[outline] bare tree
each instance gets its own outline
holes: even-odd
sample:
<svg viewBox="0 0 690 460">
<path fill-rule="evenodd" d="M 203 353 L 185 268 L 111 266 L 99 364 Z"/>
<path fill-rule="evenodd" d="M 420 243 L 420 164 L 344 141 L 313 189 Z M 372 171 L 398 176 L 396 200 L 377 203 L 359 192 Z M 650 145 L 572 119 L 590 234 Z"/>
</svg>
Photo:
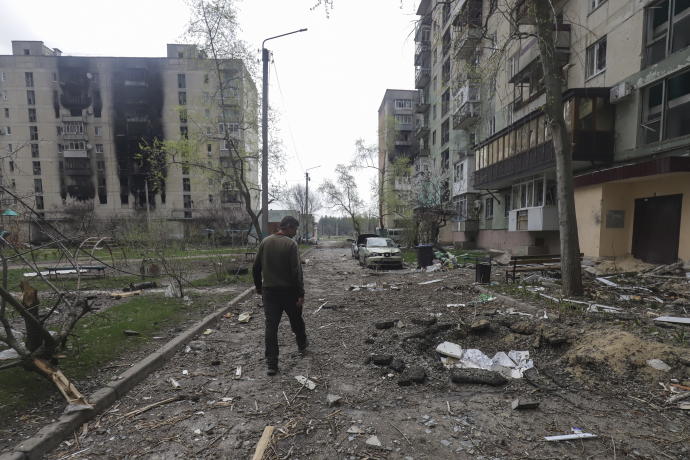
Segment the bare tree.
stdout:
<svg viewBox="0 0 690 460">
<path fill-rule="evenodd" d="M 306 188 L 301 184 L 296 184 L 287 190 L 286 195 L 284 200 L 290 209 L 298 210 L 300 214 L 307 215 L 312 215 L 322 209 L 323 205 L 320 194 L 316 191 L 310 190 L 307 204 Z"/>
<path fill-rule="evenodd" d="M 336 180 L 332 181 L 328 179 L 323 182 L 319 188 L 319 192 L 322 193 L 327 204 L 343 213 L 351 219 L 354 229 L 357 234 L 361 233 L 360 224 L 358 219 L 358 215 L 363 205 L 361 198 L 359 196 L 355 179 L 350 170 L 347 166 L 340 164 L 335 168 L 336 176 Z"/>
</svg>

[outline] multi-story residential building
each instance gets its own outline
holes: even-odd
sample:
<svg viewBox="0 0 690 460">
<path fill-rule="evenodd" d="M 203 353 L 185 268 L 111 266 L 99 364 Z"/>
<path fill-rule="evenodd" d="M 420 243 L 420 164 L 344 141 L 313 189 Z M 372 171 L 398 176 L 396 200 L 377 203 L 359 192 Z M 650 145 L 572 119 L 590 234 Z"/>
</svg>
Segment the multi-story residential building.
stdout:
<svg viewBox="0 0 690 460">
<path fill-rule="evenodd" d="M 572 148 L 580 248 L 589 257 L 632 255 L 648 262 L 669 262 L 680 258 L 690 261 L 690 108 L 690 28 L 690 3 L 678 0 L 563 0 L 555 3 L 558 19 L 554 25 L 556 56 L 561 62 L 566 84 L 563 92 L 564 113 Z M 474 156 L 473 187 L 480 193 L 471 205 L 478 218 L 477 244 L 481 247 L 501 248 L 524 253 L 559 252 L 554 148 L 541 107 L 546 103 L 538 45 L 534 36 L 535 26 L 524 0 L 457 0 L 450 3 L 452 24 L 460 24 L 455 45 L 458 67 L 478 76 L 475 109 L 462 109 L 473 96 L 462 96 L 455 109 L 455 126 L 472 132 Z M 474 6 L 481 12 L 480 20 L 466 22 L 461 13 Z M 446 241 L 466 240 L 467 235 L 455 231 Z M 430 11 L 446 2 L 422 2 Z M 512 20 L 491 10 L 492 6 L 504 12 L 510 11 Z M 517 38 L 516 31 L 527 32 Z"/>
<path fill-rule="evenodd" d="M 47 220 L 67 221 L 77 213 L 88 213 L 97 221 L 118 221 L 140 217 L 171 222 L 174 234 L 182 235 L 196 225 L 209 225 L 209 220 L 218 219 L 226 228 L 232 226 L 234 220 L 246 222 L 239 188 L 233 179 L 231 153 L 225 139 L 228 130 L 237 150 L 253 156 L 244 159 L 245 177 L 254 189 L 258 179 L 258 167 L 254 155 L 257 151 L 257 93 L 253 81 L 241 60 L 223 60 L 224 98 L 220 100 L 218 72 L 194 45 L 168 45 L 166 58 L 100 57 L 66 57 L 57 49 L 50 49 L 41 42 L 12 41 L 13 55 L 0 56 L 0 147 L 3 152 L 1 168 L 2 184 L 29 204 Z M 178 146 L 167 147 L 166 159 L 141 147 L 156 141 L 180 141 Z M 2 198 L 2 207 L 14 206 L 14 201 L 6 192 Z M 254 191 L 252 206 L 259 202 Z"/>
<path fill-rule="evenodd" d="M 415 108 L 417 101 L 417 92 L 413 90 L 403 90 L 387 89 L 379 108 L 378 115 L 378 168 L 380 183 L 380 196 L 384 227 L 388 229 L 404 227 L 411 216 L 410 207 L 410 170 L 417 148 L 414 136 Z"/>
</svg>

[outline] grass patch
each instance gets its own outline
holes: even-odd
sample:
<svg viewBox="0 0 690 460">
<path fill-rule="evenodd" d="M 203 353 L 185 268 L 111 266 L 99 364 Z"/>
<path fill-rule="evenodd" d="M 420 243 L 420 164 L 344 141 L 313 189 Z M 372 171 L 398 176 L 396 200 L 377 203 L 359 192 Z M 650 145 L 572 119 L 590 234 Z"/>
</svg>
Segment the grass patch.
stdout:
<svg viewBox="0 0 690 460">
<path fill-rule="evenodd" d="M 189 312 L 199 308 L 202 304 L 198 297 L 189 307 L 179 299 L 172 299 L 159 296 L 141 296 L 121 303 L 103 312 L 92 315 L 82 320 L 73 331 L 75 336 L 71 338 L 66 352 L 67 357 L 61 360 L 60 367 L 68 378 L 78 380 L 85 378 L 113 359 L 137 348 L 150 341 L 153 335 L 171 325 L 178 323 L 187 317 Z M 53 385 L 33 372 L 27 372 L 22 369 L 10 369 L 0 372 L 0 420 L 18 410 L 33 406 L 57 392 Z M 128 337 L 122 333 L 126 328 L 142 333 L 137 337 Z"/>
<path fill-rule="evenodd" d="M 245 283 L 253 283 L 251 272 L 245 274 L 236 276 L 228 274 L 219 280 L 218 275 L 212 274 L 206 276 L 202 278 L 197 279 L 190 282 L 191 286 L 196 288 L 209 287 L 218 287 L 230 284 Z"/>
<path fill-rule="evenodd" d="M 124 275 L 120 276 L 108 276 L 104 278 L 84 277 L 81 278 L 80 288 L 86 290 L 109 289 L 121 289 L 131 283 L 139 283 L 143 281 L 160 281 L 160 279 L 148 278 L 143 279 L 139 276 L 133 275 Z M 29 282 L 31 286 L 40 291 L 47 291 L 51 289 L 44 281 L 37 277 L 31 278 L 24 277 L 23 274 L 32 270 L 21 268 L 23 269 L 8 269 L 8 289 L 11 291 L 18 291 L 20 282 L 24 280 Z M 65 290 L 75 290 L 77 286 L 77 282 L 76 278 L 60 278 L 54 279 L 52 277 L 48 279 L 56 286 Z"/>
</svg>

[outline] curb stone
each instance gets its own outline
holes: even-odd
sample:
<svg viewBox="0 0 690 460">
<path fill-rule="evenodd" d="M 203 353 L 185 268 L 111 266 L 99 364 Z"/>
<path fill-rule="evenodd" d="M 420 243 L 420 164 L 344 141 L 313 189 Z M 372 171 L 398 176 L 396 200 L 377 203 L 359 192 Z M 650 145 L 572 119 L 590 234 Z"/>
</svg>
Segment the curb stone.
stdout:
<svg viewBox="0 0 690 460">
<path fill-rule="evenodd" d="M 29 460 L 40 459 L 47 453 L 57 447 L 65 438 L 70 437 L 77 428 L 110 406 L 137 384 L 144 380 L 151 372 L 159 367 L 180 348 L 209 326 L 216 323 L 230 308 L 246 298 L 254 292 L 254 287 L 250 287 L 235 297 L 224 307 L 215 312 L 208 315 L 198 322 L 134 365 L 118 376 L 117 380 L 111 382 L 88 397 L 88 401 L 93 405 L 94 409 L 61 415 L 57 421 L 43 427 L 33 436 L 19 443 L 13 450 L 0 454 L 0 460 Z"/>
</svg>

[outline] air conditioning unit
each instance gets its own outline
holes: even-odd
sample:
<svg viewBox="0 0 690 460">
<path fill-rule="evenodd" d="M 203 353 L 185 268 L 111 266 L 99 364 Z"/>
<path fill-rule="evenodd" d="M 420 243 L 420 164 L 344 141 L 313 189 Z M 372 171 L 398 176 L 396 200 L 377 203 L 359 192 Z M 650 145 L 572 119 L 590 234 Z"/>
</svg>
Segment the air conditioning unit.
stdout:
<svg viewBox="0 0 690 460">
<path fill-rule="evenodd" d="M 89 150 L 93 149 L 92 148 L 92 145 L 88 143 L 86 145 L 86 149 Z"/>
<path fill-rule="evenodd" d="M 624 98 L 633 93 L 634 87 L 631 83 L 627 82 L 621 82 L 611 87 L 610 92 L 610 102 L 613 104 L 617 103 Z"/>
</svg>

